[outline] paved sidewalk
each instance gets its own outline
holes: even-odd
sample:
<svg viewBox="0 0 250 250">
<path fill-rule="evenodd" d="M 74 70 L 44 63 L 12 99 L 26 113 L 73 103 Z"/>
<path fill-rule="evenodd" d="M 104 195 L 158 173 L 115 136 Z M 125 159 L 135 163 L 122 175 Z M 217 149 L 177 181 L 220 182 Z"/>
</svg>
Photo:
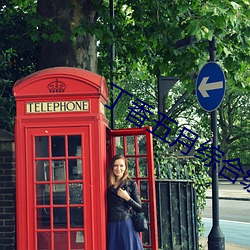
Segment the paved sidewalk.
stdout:
<svg viewBox="0 0 250 250">
<path fill-rule="evenodd" d="M 220 180 L 219 181 L 219 199 L 238 200 L 243 200 L 250 201 L 250 193 L 245 189 L 243 189 L 245 185 L 240 184 L 241 179 L 234 184 L 233 185 L 230 181 Z M 250 247 L 246 247 L 225 242 L 225 250 L 250 250 Z M 208 250 L 207 241 L 207 237 L 202 237 L 204 238 L 201 238 L 200 244 L 202 244 L 202 250 Z M 207 198 L 212 198 L 212 185 L 211 188 L 207 190 L 206 195 Z"/>
<path fill-rule="evenodd" d="M 241 245 L 237 245 L 230 243 L 226 243 L 225 241 L 225 250 L 250 250 L 250 248 L 249 247 L 239 246 Z M 202 239 L 201 237 L 200 243 L 202 246 L 202 250 L 208 250 L 207 239 L 208 238 L 203 237 Z"/>
<path fill-rule="evenodd" d="M 241 200 L 250 200 L 250 193 L 246 190 L 248 189 L 243 189 L 245 185 L 241 185 L 239 180 L 234 184 L 233 184 L 229 181 L 219 180 L 219 199 Z M 207 190 L 206 194 L 207 198 L 212 198 L 212 185 L 211 188 Z"/>
</svg>

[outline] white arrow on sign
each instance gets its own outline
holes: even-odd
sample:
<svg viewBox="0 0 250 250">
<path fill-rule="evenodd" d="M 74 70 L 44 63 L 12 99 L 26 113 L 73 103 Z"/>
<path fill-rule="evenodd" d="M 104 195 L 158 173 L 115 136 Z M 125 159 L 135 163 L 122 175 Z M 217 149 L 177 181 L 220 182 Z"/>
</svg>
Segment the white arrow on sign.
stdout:
<svg viewBox="0 0 250 250">
<path fill-rule="evenodd" d="M 210 77 L 204 77 L 201 82 L 198 88 L 198 89 L 203 97 L 209 97 L 208 93 L 206 92 L 209 90 L 213 90 L 223 88 L 223 81 L 214 82 L 208 83 L 207 82 L 209 78 Z"/>
</svg>

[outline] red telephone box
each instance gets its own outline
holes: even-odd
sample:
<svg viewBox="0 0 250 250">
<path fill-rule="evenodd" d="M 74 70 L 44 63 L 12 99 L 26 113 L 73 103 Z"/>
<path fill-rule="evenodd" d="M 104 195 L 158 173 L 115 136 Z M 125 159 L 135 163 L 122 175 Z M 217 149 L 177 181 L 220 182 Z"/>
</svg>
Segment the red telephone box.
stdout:
<svg viewBox="0 0 250 250">
<path fill-rule="evenodd" d="M 123 152 L 129 160 L 133 162 L 135 171 L 133 176 L 136 180 L 142 193 L 144 192 L 143 200 L 149 221 L 150 229 L 147 234 L 143 233 L 142 238 L 146 249 L 157 249 L 155 197 L 153 178 L 152 145 L 150 133 L 142 129 L 109 131 L 105 111 L 105 106 L 108 96 L 105 79 L 98 75 L 82 69 L 63 67 L 41 70 L 16 82 L 13 90 L 16 101 L 17 110 L 15 128 L 16 162 L 16 184 L 17 250 L 71 250 L 75 249 L 96 250 L 106 250 L 106 227 L 107 223 L 106 210 L 106 185 L 107 149 L 112 154 L 120 152 L 122 142 L 124 146 Z M 134 154 L 129 154 L 133 147 L 128 142 L 133 136 Z M 144 147 L 143 154 L 140 148 Z M 106 146 L 109 140 L 109 147 Z"/>
</svg>

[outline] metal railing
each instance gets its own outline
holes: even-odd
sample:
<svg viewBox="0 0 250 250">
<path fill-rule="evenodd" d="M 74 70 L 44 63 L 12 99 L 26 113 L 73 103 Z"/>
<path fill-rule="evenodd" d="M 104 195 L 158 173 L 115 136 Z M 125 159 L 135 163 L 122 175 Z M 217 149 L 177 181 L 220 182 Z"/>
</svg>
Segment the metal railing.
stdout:
<svg viewBox="0 0 250 250">
<path fill-rule="evenodd" d="M 158 230 L 159 250 L 198 250 L 199 245 L 198 242 L 198 231 L 197 227 L 196 206 L 196 193 L 192 185 L 192 181 L 187 180 L 175 179 L 157 179 L 156 182 L 157 205 L 158 225 Z"/>
</svg>

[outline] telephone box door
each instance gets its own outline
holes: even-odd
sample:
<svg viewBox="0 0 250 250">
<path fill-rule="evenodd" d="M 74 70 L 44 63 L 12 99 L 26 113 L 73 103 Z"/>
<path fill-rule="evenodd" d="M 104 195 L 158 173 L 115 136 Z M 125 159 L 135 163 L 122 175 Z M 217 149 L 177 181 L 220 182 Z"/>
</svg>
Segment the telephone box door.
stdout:
<svg viewBox="0 0 250 250">
<path fill-rule="evenodd" d="M 128 162 L 130 177 L 136 181 L 138 185 L 141 195 L 143 210 L 145 216 L 148 220 L 149 224 L 149 230 L 145 232 L 141 233 L 142 240 L 144 249 L 157 250 L 158 248 L 157 223 L 156 206 L 155 185 L 154 172 L 153 151 L 152 134 L 146 130 L 151 130 L 151 127 L 145 127 L 143 128 L 110 130 L 110 138 L 111 152 L 110 159 L 117 154 L 123 154 L 127 158 Z"/>
<path fill-rule="evenodd" d="M 27 174 L 28 196 L 27 211 L 29 223 L 28 230 L 29 240 L 27 249 L 48 250 L 54 250 L 91 249 L 93 242 L 91 242 L 92 226 L 91 216 L 86 216 L 91 214 L 91 192 L 90 173 L 88 165 L 90 160 L 89 143 L 89 130 L 88 126 L 82 127 L 44 128 L 27 128 L 27 146 L 29 154 L 26 156 L 27 162 Z"/>
</svg>

